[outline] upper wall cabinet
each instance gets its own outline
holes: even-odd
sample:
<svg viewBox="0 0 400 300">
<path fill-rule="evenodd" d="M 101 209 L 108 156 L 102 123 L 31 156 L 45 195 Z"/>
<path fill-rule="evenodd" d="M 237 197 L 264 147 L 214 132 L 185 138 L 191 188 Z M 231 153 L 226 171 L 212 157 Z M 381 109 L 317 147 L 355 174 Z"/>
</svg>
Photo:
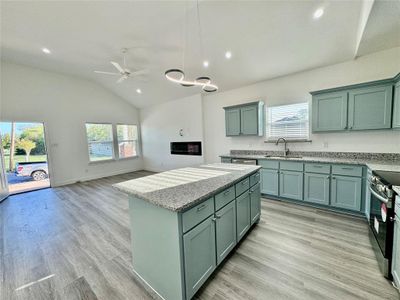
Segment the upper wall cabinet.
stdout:
<svg viewBox="0 0 400 300">
<path fill-rule="evenodd" d="M 369 87 L 349 91 L 349 104 L 348 125 L 349 129 L 353 130 L 376 129 L 383 129 L 391 128 L 392 102 L 392 85 L 381 85 L 383 86 Z"/>
<path fill-rule="evenodd" d="M 240 105 L 232 106 L 224 108 L 225 112 L 226 137 L 227 136 L 256 135 L 261 136 L 263 135 L 263 131 L 264 109 L 264 103 L 260 101 Z"/>
<path fill-rule="evenodd" d="M 313 131 L 336 131 L 343 130 L 347 129 L 347 115 L 348 101 L 346 92 L 336 92 L 318 95 L 314 96 L 312 102 L 312 123 Z"/>
<path fill-rule="evenodd" d="M 393 112 L 393 128 L 400 128 L 400 76 L 396 76 L 398 77 L 395 85 L 394 92 Z"/>
<path fill-rule="evenodd" d="M 399 104 L 395 105 L 393 110 L 393 88 L 398 81 L 399 75 L 394 78 L 365 83 L 319 91 L 311 92 L 313 97 L 312 104 L 312 128 L 313 132 L 322 132 L 352 130 L 391 129 L 393 117 L 393 128 L 400 127 L 400 111 Z M 394 97 L 400 98 L 399 93 L 394 92 Z"/>
</svg>

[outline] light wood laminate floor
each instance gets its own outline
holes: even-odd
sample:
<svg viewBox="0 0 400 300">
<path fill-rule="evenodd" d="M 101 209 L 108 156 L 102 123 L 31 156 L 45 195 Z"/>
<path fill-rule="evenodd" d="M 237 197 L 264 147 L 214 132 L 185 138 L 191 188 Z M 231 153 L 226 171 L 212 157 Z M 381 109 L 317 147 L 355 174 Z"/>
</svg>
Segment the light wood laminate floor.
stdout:
<svg viewBox="0 0 400 300">
<path fill-rule="evenodd" d="M 151 174 L 145 170 L 62 187 L 12 196 L 0 204 L 0 299 L 143 299 L 150 299 L 147 293 L 135 282 L 131 269 L 130 235 L 127 197 L 111 188 L 111 184 Z M 368 237 L 368 226 L 364 220 L 321 210 L 266 199 L 262 204 L 262 216 L 260 222 L 197 294 L 195 299 L 319 299 L 399 299 L 398 293 L 380 273 Z"/>
</svg>

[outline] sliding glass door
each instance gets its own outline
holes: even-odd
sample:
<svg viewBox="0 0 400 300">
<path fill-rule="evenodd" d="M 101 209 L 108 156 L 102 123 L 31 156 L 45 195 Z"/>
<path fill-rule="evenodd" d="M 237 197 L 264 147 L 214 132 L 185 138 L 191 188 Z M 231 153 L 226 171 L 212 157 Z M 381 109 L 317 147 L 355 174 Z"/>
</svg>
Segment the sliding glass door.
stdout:
<svg viewBox="0 0 400 300">
<path fill-rule="evenodd" d="M 9 194 L 7 181 L 5 172 L 4 157 L 4 153 L 2 145 L 0 143 L 0 202 L 4 200 Z M 0 141 L 2 141 L 1 136 L 0 137 Z"/>
</svg>

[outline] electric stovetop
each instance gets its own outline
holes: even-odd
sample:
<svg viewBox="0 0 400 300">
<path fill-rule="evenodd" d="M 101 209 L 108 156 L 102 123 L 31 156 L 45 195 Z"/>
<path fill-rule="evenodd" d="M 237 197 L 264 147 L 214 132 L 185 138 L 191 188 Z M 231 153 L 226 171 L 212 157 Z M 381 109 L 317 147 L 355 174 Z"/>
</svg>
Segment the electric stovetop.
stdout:
<svg viewBox="0 0 400 300">
<path fill-rule="evenodd" d="M 377 175 L 386 182 L 383 182 L 388 185 L 393 185 L 400 186 L 400 172 L 382 171 L 373 171 L 373 173 Z"/>
</svg>

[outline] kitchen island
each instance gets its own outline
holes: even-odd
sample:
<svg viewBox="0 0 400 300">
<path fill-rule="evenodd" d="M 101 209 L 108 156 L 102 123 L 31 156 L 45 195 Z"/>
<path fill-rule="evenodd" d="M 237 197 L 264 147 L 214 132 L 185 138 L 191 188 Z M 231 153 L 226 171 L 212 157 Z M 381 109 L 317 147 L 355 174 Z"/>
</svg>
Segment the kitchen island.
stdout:
<svg viewBox="0 0 400 300">
<path fill-rule="evenodd" d="M 206 280 L 246 234 L 251 227 L 259 221 L 261 208 L 260 199 L 260 166 L 251 166 L 219 163 L 179 169 L 165 172 L 116 184 L 115 188 L 129 195 L 129 210 L 131 222 L 131 233 L 133 270 L 138 280 L 155 298 L 166 299 L 191 299 Z"/>
</svg>

